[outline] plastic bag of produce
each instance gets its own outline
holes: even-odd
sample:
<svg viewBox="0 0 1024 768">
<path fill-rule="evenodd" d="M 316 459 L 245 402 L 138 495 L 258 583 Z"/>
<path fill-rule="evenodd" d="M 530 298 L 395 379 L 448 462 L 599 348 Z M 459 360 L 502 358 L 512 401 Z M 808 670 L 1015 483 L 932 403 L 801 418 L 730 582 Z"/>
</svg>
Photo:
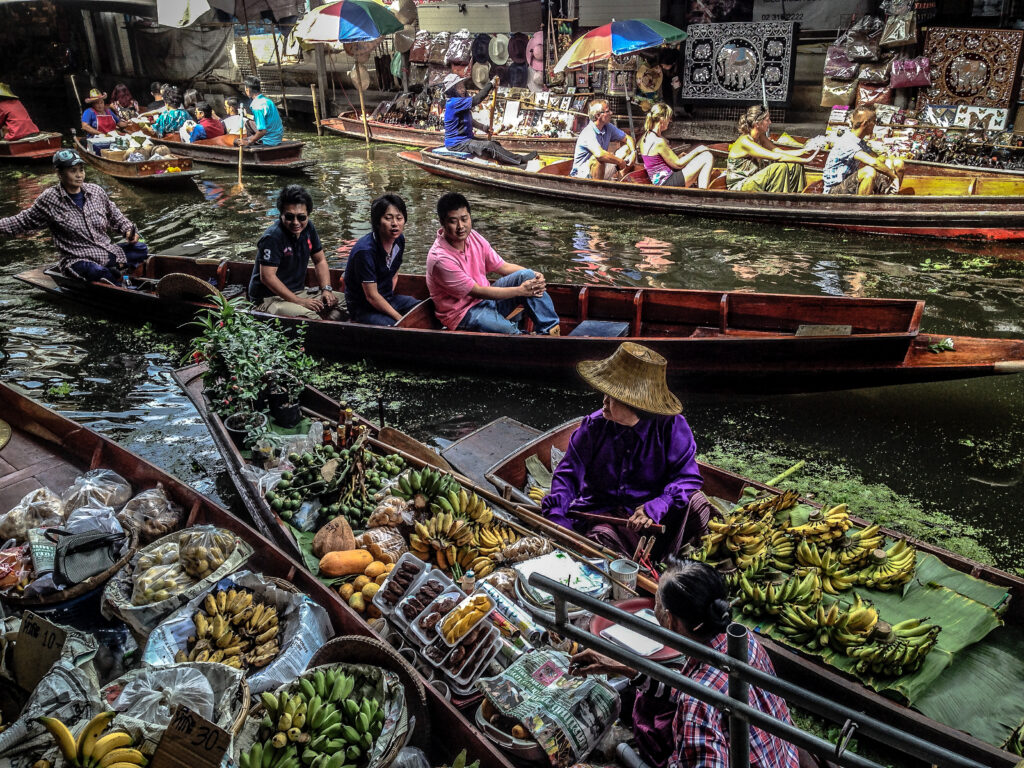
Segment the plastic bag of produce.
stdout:
<svg viewBox="0 0 1024 768">
<path fill-rule="evenodd" d="M 214 572 L 223 564 L 236 545 L 237 538 L 229 532 L 210 527 L 203 527 L 189 530 L 180 534 L 178 539 L 179 553 L 179 561 L 185 573 L 196 579 L 202 579 Z"/>
<path fill-rule="evenodd" d="M 144 721 L 165 726 L 170 722 L 171 713 L 178 704 L 185 705 L 208 720 L 214 720 L 214 693 L 209 681 L 198 669 L 186 666 L 176 666 L 169 668 L 147 668 L 139 671 L 123 687 L 112 704 L 113 709 Z"/>
<path fill-rule="evenodd" d="M 404 499 L 396 496 L 388 495 L 378 502 L 367 522 L 367 526 L 371 529 L 381 527 L 397 528 L 403 525 L 412 525 L 414 521 L 410 503 Z"/>
<path fill-rule="evenodd" d="M 124 530 L 112 507 L 89 504 L 70 511 L 66 521 L 60 528 L 74 534 L 78 534 L 96 531 L 101 531 L 114 534 L 124 534 Z"/>
<path fill-rule="evenodd" d="M 502 593 L 514 601 L 518 601 L 515 588 L 517 577 L 515 571 L 508 567 L 501 567 L 486 576 L 478 580 L 478 584 L 489 584 Z"/>
<path fill-rule="evenodd" d="M 24 586 L 32 579 L 33 567 L 28 545 L 19 545 L 0 550 L 0 590 L 7 592 L 17 589 L 19 585 Z"/>
<path fill-rule="evenodd" d="M 0 517 L 0 544 L 12 539 L 19 543 L 27 542 L 29 529 L 50 527 L 61 524 L 65 517 L 64 505 L 59 497 L 46 487 L 36 489 L 26 494 L 18 504 Z"/>
<path fill-rule="evenodd" d="M 252 549 L 246 542 L 238 540 L 225 560 L 219 567 L 204 578 L 165 599 L 142 605 L 133 605 L 132 598 L 137 578 L 151 567 L 170 564 L 176 556 L 180 560 L 179 540 L 183 532 L 218 531 L 232 537 L 231 532 L 210 526 L 198 526 L 179 533 L 172 533 L 141 549 L 128 566 L 116 573 L 105 588 L 101 604 L 102 614 L 108 618 L 118 618 L 128 624 L 136 638 L 142 640 L 164 619 L 196 596 L 204 593 L 217 581 L 240 568 L 251 557 Z"/>
<path fill-rule="evenodd" d="M 65 508 L 65 514 L 69 514 L 79 507 L 92 506 L 108 506 L 118 510 L 130 499 L 132 492 L 130 484 L 118 474 L 110 470 L 96 468 L 81 476 L 66 490 L 62 496 Z"/>
<path fill-rule="evenodd" d="M 356 538 L 356 547 L 368 550 L 374 559 L 387 563 L 396 563 L 401 556 L 409 550 L 405 537 L 394 528 L 384 527 L 370 529 Z"/>
<path fill-rule="evenodd" d="M 175 562 L 170 564 L 154 566 L 140 572 L 134 583 L 132 594 L 132 606 L 143 606 L 168 600 L 173 596 L 180 594 L 197 582 L 182 570 L 180 563 Z"/>
<path fill-rule="evenodd" d="M 208 648 L 213 649 L 207 658 L 222 650 L 221 663 L 240 657 L 249 687 L 254 694 L 275 689 L 298 676 L 318 649 L 329 639 L 331 632 L 326 611 L 307 596 L 286 590 L 260 575 L 247 571 L 242 571 L 221 580 L 170 616 L 150 634 L 142 659 L 144 663 L 157 666 L 171 665 L 194 653 L 200 640 L 208 639 Z M 237 601 L 239 595 L 251 594 L 251 602 L 243 607 L 244 600 L 233 605 L 230 598 L 233 589 Z M 268 643 L 277 645 L 276 652 L 264 650 Z M 228 649 L 240 649 L 231 656 L 225 655 Z M 216 641 L 227 636 L 222 648 Z"/>
<path fill-rule="evenodd" d="M 119 519 L 124 523 L 129 523 L 138 528 L 140 545 L 146 545 L 171 532 L 180 525 L 183 515 L 183 509 L 168 498 L 161 483 L 154 488 L 143 491 L 128 501 L 119 514 Z"/>
</svg>

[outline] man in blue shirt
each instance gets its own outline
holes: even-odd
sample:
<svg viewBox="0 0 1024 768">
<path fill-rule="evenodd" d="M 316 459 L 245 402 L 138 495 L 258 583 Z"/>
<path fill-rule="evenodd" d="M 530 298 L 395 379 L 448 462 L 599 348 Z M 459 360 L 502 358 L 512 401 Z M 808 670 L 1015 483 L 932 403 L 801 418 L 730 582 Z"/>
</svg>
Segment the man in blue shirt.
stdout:
<svg viewBox="0 0 1024 768">
<path fill-rule="evenodd" d="M 317 232 L 309 218 L 313 206 L 311 196 L 305 188 L 299 185 L 288 185 L 280 193 L 277 200 L 279 219 L 265 231 L 258 242 L 255 262 L 247 293 L 258 310 L 281 316 L 317 319 L 324 315 L 329 319 L 338 319 L 332 312 L 339 302 L 334 294 L 329 267 Z M 306 288 L 307 270 L 311 258 L 320 290 L 319 295 L 310 295 Z"/>
<path fill-rule="evenodd" d="M 250 100 L 250 110 L 253 115 L 256 133 L 242 141 L 245 145 L 260 143 L 266 146 L 275 146 L 281 144 L 283 137 L 283 124 L 275 104 L 261 93 L 261 81 L 254 76 L 247 76 L 243 82 L 246 93 Z"/>
<path fill-rule="evenodd" d="M 826 160 L 822 176 L 825 194 L 855 194 L 859 195 L 882 194 L 897 191 L 904 175 L 904 161 L 898 158 L 877 157 L 866 144 L 865 137 L 872 135 L 877 120 L 874 106 L 866 105 L 855 108 L 850 116 L 850 128 L 836 140 Z"/>
<path fill-rule="evenodd" d="M 404 227 L 407 217 L 405 201 L 397 194 L 387 193 L 372 202 L 370 212 L 372 231 L 358 240 L 352 249 L 345 270 L 345 296 L 350 318 L 355 322 L 386 326 L 393 326 L 407 312 L 420 302 L 415 297 L 394 293 L 405 247 Z"/>
<path fill-rule="evenodd" d="M 589 104 L 588 111 L 590 122 L 582 129 L 575 146 L 574 159 L 570 177 L 608 179 L 614 175 L 613 166 L 621 171 L 629 168 L 635 160 L 635 144 L 631 137 L 611 123 L 612 115 L 608 100 L 596 99 Z M 619 146 L 614 154 L 610 149 L 613 142 Z"/>
<path fill-rule="evenodd" d="M 453 73 L 446 76 L 443 81 L 442 86 L 447 97 L 444 116 L 445 136 L 445 147 L 450 150 L 469 153 L 481 157 L 487 157 L 509 165 L 525 167 L 527 163 L 537 157 L 536 152 L 519 155 L 510 152 L 495 141 L 474 139 L 472 110 L 484 100 L 499 81 L 497 75 L 477 92 L 475 96 L 469 98 L 464 82 L 467 78 Z M 486 130 L 486 126 L 478 125 L 479 129 Z"/>
</svg>

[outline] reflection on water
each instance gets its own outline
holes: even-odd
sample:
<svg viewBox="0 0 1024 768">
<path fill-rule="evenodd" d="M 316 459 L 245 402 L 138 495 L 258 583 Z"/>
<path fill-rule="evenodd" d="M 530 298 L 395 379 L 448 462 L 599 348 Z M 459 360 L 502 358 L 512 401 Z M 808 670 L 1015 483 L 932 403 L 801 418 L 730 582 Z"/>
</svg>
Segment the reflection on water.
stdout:
<svg viewBox="0 0 1024 768">
<path fill-rule="evenodd" d="M 167 253 L 250 259 L 257 238 L 273 220 L 280 185 L 294 180 L 308 185 L 316 203 L 313 217 L 332 264 L 341 264 L 353 242 L 369 230 L 369 201 L 386 190 L 400 193 L 408 203 L 406 270 L 420 273 L 438 228 L 434 206 L 441 191 L 457 187 L 470 198 L 476 226 L 505 259 L 541 270 L 549 280 L 612 285 L 927 299 L 924 330 L 973 335 L 1024 335 L 1024 269 L 1019 248 L 997 245 L 958 245 L 853 235 L 584 206 L 520 194 L 511 195 L 431 177 L 396 158 L 397 147 L 377 146 L 368 152 L 361 142 L 309 136 L 308 152 L 316 164 L 304 177 L 289 179 L 246 172 L 239 190 L 234 169 L 206 165 L 196 191 L 162 193 L 132 188 L 88 170 L 88 179 L 102 185 L 135 223 L 153 250 Z M 838 464 L 957 516 L 1000 531 L 991 541 L 1010 564 L 1015 550 L 999 539 L 1016 528 L 1015 480 L 1024 461 L 1024 384 L 1017 377 L 827 394 L 741 398 L 681 392 L 701 448 L 739 443 L 797 459 L 807 456 Z M 0 251 L 0 378 L 28 387 L 34 395 L 101 430 L 207 492 L 223 497 L 227 489 L 208 435 L 168 375 L 183 347 L 176 337 L 42 298 L 12 279 L 12 274 L 53 260 L 48 234 L 8 240 Z M 597 408 L 597 397 L 578 386 L 476 378 L 470 361 L 450 361 L 451 377 L 385 370 L 373 365 L 347 367 L 352 384 L 338 387 L 373 412 L 380 391 L 398 425 L 422 437 L 452 439 L 501 414 L 545 428 Z M 0 216 L 26 208 L 54 178 L 48 165 L 0 167 Z M 972 475 L 998 484 L 973 482 Z"/>
</svg>

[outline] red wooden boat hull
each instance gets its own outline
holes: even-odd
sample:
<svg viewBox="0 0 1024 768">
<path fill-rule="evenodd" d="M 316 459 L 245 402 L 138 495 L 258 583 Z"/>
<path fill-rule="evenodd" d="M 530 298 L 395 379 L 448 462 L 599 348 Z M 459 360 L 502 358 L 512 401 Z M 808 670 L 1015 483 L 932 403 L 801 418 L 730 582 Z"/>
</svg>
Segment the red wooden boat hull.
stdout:
<svg viewBox="0 0 1024 768">
<path fill-rule="evenodd" d="M 275 146 L 252 145 L 244 148 L 242 154 L 243 168 L 253 170 L 263 170 L 280 173 L 301 172 L 312 165 L 312 161 L 302 159 L 303 141 L 289 140 Z M 176 136 L 169 135 L 162 138 L 151 137 L 152 142 L 167 146 L 178 156 L 188 157 L 198 162 L 237 167 L 239 154 L 238 148 L 232 144 L 237 137 L 227 136 L 199 140 L 191 143 L 183 142 Z"/>
<path fill-rule="evenodd" d="M 367 122 L 371 141 L 398 144 L 407 146 L 424 147 L 436 146 L 444 141 L 444 132 L 440 131 L 390 124 L 369 120 Z M 540 153 L 571 154 L 575 145 L 576 138 L 557 138 L 537 136 L 518 136 L 499 134 L 492 137 L 508 150 L 515 152 L 523 152 L 536 151 Z M 345 113 L 336 117 L 320 121 L 323 128 L 330 133 L 358 139 L 365 139 L 363 124 L 360 118 L 353 113 Z M 478 138 L 486 138 L 486 134 L 478 134 Z"/>
<path fill-rule="evenodd" d="M 540 195 L 578 202 L 716 218 L 740 219 L 744 222 L 807 226 L 876 234 L 986 241 L 1024 241 L 1024 196 L 1002 197 L 974 195 L 932 196 L 903 194 L 892 196 L 831 196 L 820 194 L 778 194 L 735 192 L 728 190 L 667 187 L 621 181 L 602 181 L 521 170 L 507 166 L 472 162 L 423 150 L 399 152 L 401 158 L 434 175 L 535 196 Z"/>
<path fill-rule="evenodd" d="M 511 336 L 441 330 L 432 312 L 415 310 L 402 320 L 409 327 L 381 327 L 341 321 L 309 321 L 296 318 L 276 318 L 286 325 L 305 325 L 307 350 L 334 357 L 348 354 L 443 369 L 458 360 L 460 368 L 575 378 L 575 363 L 609 356 L 624 339 L 567 335 L 583 319 L 626 321 L 631 327 L 629 338 L 653 347 L 668 359 L 670 376 L 686 388 L 737 391 L 812 391 L 941 380 L 1024 372 L 1024 340 L 953 337 L 955 351 L 937 354 L 928 350 L 947 336 L 917 332 L 924 303 L 910 300 L 868 299 L 660 289 L 637 289 L 549 284 L 548 291 L 562 320 L 563 336 L 529 335 Z M 202 302 L 163 301 L 153 292 L 70 279 L 53 270 L 35 269 L 15 276 L 35 287 L 147 321 L 156 318 L 175 327 L 190 321 Z M 221 266 L 198 263 L 190 258 L 155 255 L 146 263 L 146 276 L 153 279 L 172 272 L 189 273 L 221 285 L 247 284 L 253 265 L 243 262 L 223 262 Z M 423 276 L 400 275 L 398 291 L 423 298 L 428 294 Z M 797 335 L 798 327 L 841 324 L 851 325 L 850 335 Z M 336 290 L 341 290 L 342 274 L 337 269 L 331 273 Z M 308 280 L 312 285 L 316 278 L 310 269 Z"/>
<path fill-rule="evenodd" d="M 183 157 L 176 157 L 172 159 L 163 159 L 159 158 L 142 162 L 133 162 L 119 161 L 97 155 L 90 151 L 81 139 L 75 139 L 75 146 L 87 164 L 112 177 L 128 183 L 160 189 L 172 189 L 189 188 L 198 190 L 192 179 L 202 175 L 202 171 L 194 169 L 191 158 Z M 178 167 L 181 171 L 167 172 L 168 167 Z"/>
<path fill-rule="evenodd" d="M 51 132 L 41 132 L 36 135 L 13 141 L 0 141 L 0 160 L 27 161 L 34 161 L 49 160 L 56 151 L 60 149 L 62 141 L 62 134 Z"/>
</svg>

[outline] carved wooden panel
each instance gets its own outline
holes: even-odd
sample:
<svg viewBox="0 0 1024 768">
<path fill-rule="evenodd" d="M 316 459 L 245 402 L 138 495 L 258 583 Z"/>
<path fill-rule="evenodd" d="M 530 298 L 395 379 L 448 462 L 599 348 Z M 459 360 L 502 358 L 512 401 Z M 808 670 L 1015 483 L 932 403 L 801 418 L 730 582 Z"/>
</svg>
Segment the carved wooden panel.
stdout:
<svg viewBox="0 0 1024 768">
<path fill-rule="evenodd" d="M 769 102 L 784 103 L 788 101 L 792 75 L 794 22 L 759 22 L 755 23 L 695 24 L 688 26 L 681 98 L 686 99 L 737 102 L 758 102 L 762 100 L 762 82 Z"/>
<path fill-rule="evenodd" d="M 966 105 L 984 107 L 1009 108 L 1016 74 L 1019 68 L 1024 30 L 987 29 L 929 28 L 925 40 L 925 56 L 929 58 L 933 84 L 922 92 L 923 104 L 942 105 Z"/>
</svg>

